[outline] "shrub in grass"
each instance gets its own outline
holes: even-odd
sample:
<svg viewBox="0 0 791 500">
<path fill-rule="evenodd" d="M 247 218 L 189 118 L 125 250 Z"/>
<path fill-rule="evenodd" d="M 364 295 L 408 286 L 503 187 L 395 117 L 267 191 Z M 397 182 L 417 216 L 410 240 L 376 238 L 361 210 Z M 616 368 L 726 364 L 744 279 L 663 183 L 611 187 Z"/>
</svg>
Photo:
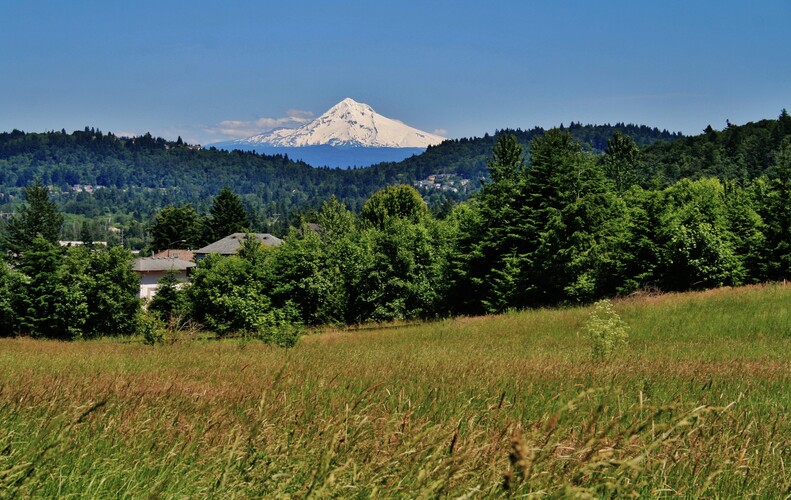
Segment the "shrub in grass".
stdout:
<svg viewBox="0 0 791 500">
<path fill-rule="evenodd" d="M 189 304 L 187 298 L 186 293 L 179 289 L 182 284 L 178 279 L 175 272 L 169 272 L 158 282 L 159 286 L 157 293 L 153 298 L 148 306 L 148 310 L 162 321 L 170 323 L 175 318 L 186 318 L 189 311 Z"/>
<path fill-rule="evenodd" d="M 585 327 L 591 343 L 591 353 L 593 361 L 606 361 L 611 359 L 620 346 L 625 345 L 628 335 L 628 326 L 615 311 L 611 302 L 607 299 L 596 302 Z"/>
<path fill-rule="evenodd" d="M 276 345 L 280 347 L 292 347 L 296 345 L 299 339 L 303 327 L 300 321 L 299 311 L 294 304 L 289 301 L 281 308 L 273 308 L 265 316 L 258 327 L 258 335 L 260 339 L 266 343 Z"/>
<path fill-rule="evenodd" d="M 165 333 L 165 328 L 160 320 L 152 314 L 144 313 L 140 315 L 138 323 L 138 332 L 143 338 L 143 342 L 148 345 L 153 345 L 160 344 L 164 341 Z"/>
</svg>

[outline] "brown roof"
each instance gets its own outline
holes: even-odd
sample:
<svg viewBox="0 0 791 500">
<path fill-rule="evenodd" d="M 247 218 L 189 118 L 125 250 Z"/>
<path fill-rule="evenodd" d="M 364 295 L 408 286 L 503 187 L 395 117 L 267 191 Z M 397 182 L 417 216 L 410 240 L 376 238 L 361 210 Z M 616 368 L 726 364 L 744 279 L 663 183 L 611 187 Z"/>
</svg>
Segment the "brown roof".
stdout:
<svg viewBox="0 0 791 500">
<path fill-rule="evenodd" d="M 190 250 L 180 249 L 169 249 L 154 254 L 152 257 L 159 258 L 175 258 L 187 261 L 194 261 L 194 252 Z"/>
</svg>

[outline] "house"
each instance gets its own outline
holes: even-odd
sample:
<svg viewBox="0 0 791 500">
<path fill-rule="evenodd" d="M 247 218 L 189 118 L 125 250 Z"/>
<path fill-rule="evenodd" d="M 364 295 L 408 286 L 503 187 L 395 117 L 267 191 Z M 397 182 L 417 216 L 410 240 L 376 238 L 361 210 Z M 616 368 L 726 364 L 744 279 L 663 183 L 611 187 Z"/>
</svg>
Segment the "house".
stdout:
<svg viewBox="0 0 791 500">
<path fill-rule="evenodd" d="M 147 257 L 135 259 L 132 270 L 140 276 L 140 286 L 139 297 L 149 301 L 155 294 L 159 286 L 158 282 L 169 272 L 175 272 L 178 280 L 183 282 L 188 280 L 188 273 L 191 268 L 195 267 L 195 263 L 178 258 L 156 257 Z"/>
<path fill-rule="evenodd" d="M 159 258 L 175 258 L 180 259 L 186 261 L 194 261 L 194 252 L 190 250 L 182 249 L 168 249 L 154 254 L 153 253 L 152 257 Z"/>
<path fill-rule="evenodd" d="M 198 262 L 210 254 L 217 254 L 225 256 L 235 255 L 241 247 L 248 233 L 239 232 L 230 235 L 195 251 L 195 261 Z M 275 247 L 283 244 L 282 240 L 268 233 L 249 233 L 265 246 Z"/>
</svg>

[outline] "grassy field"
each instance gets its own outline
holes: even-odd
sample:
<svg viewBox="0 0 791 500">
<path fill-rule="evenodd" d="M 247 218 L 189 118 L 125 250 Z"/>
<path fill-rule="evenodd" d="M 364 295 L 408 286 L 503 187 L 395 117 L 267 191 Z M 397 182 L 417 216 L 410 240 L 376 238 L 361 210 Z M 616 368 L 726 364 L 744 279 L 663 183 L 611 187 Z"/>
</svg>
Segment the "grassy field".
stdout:
<svg viewBox="0 0 791 500">
<path fill-rule="evenodd" d="M 791 288 L 777 285 L 616 300 L 615 308 L 630 327 L 629 342 L 611 362 L 591 362 L 589 343 L 582 330 L 591 308 L 521 312 L 491 317 L 455 319 L 426 324 L 316 333 L 303 338 L 295 349 L 285 350 L 245 341 L 185 341 L 153 347 L 134 342 L 58 342 L 0 338 L 0 496 L 190 496 L 231 497 L 270 496 L 403 497 L 528 495 L 583 496 L 786 497 L 791 489 Z"/>
</svg>

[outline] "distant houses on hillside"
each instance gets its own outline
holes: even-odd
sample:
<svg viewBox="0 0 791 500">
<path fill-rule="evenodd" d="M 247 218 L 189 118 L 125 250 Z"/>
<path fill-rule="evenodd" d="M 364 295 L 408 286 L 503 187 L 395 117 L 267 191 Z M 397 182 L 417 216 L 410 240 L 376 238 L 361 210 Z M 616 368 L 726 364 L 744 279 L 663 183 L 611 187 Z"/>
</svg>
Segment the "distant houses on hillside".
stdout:
<svg viewBox="0 0 791 500">
<path fill-rule="evenodd" d="M 455 193 L 462 192 L 466 192 L 470 180 L 462 177 L 456 174 L 433 174 L 422 180 L 414 181 L 412 185 L 419 189 L 428 190 L 434 189 L 453 192 Z"/>
</svg>

